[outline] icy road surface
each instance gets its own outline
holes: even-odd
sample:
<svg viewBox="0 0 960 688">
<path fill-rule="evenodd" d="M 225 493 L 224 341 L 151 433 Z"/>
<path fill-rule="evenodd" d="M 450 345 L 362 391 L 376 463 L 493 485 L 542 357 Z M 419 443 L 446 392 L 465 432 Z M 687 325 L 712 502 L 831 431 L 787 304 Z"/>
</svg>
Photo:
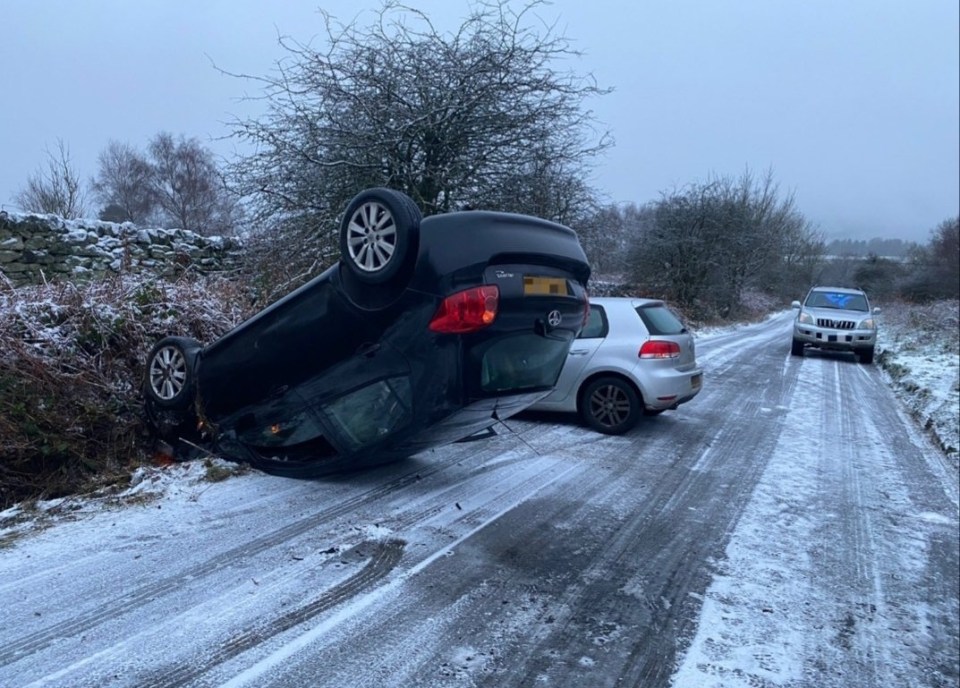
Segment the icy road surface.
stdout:
<svg viewBox="0 0 960 688">
<path fill-rule="evenodd" d="M 132 491 L 118 498 L 64 503 L 59 514 L 26 525 L 0 549 L 0 686 L 360 686 L 462 686 L 919 688 L 958 685 L 960 575 L 957 473 L 910 422 L 874 367 L 859 365 L 848 355 L 789 356 L 789 312 L 759 325 L 699 340 L 699 357 L 707 371 L 703 394 L 677 411 L 644 421 L 628 437 L 604 437 L 564 417 L 527 416 L 507 422 L 514 434 L 452 446 L 373 472 L 305 483 L 252 473 L 217 483 L 203 481 L 200 463 L 151 472 Z"/>
</svg>

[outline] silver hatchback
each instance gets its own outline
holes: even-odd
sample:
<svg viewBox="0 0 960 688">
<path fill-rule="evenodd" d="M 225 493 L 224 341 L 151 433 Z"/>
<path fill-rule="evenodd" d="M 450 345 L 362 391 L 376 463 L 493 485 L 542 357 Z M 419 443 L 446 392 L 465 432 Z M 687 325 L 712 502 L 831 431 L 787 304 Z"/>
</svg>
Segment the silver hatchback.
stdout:
<svg viewBox="0 0 960 688">
<path fill-rule="evenodd" d="M 590 427 L 607 434 L 622 434 L 634 427 L 642 415 L 655 415 L 691 400 L 699 393 L 702 385 L 702 370 L 696 362 L 694 340 L 682 323 L 663 301 L 651 299 L 610 297 L 590 299 L 590 311 L 587 323 L 569 353 L 554 391 L 532 406 L 532 410 L 577 412 Z"/>
</svg>

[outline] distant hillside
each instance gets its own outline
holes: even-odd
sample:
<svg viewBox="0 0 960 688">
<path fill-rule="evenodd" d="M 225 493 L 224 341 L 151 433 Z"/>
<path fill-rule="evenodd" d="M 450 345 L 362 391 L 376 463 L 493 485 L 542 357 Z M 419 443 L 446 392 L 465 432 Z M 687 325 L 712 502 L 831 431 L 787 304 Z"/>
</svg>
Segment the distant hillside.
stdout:
<svg viewBox="0 0 960 688">
<path fill-rule="evenodd" d="M 885 257 L 906 257 L 912 249 L 917 247 L 918 243 L 896 239 L 886 239 L 874 238 L 869 240 L 836 239 L 827 243 L 825 251 L 827 255 L 836 256 L 864 256 L 873 255 Z"/>
</svg>

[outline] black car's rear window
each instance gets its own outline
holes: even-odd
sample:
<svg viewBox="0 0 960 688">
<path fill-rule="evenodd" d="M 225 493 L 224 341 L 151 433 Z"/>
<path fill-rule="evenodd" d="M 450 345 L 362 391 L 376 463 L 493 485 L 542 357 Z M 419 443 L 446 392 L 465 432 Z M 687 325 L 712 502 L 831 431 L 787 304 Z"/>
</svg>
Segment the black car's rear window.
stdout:
<svg viewBox="0 0 960 688">
<path fill-rule="evenodd" d="M 661 305 L 652 305 L 650 306 L 642 306 L 635 308 L 638 314 L 650 333 L 656 335 L 675 335 L 685 333 L 685 328 L 681 321 L 665 306 Z"/>
<path fill-rule="evenodd" d="M 556 382 L 569 351 L 570 339 L 558 332 L 555 337 L 546 337 L 534 334 L 523 334 L 496 340 L 481 352 L 481 389 L 485 392 L 495 392 L 500 393 L 553 386 Z"/>
</svg>

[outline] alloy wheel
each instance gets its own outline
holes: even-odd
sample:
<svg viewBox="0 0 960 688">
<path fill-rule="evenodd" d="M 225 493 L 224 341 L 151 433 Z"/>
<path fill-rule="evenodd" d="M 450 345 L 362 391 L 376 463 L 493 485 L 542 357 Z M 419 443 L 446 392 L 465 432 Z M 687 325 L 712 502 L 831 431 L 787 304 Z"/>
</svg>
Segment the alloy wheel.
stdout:
<svg viewBox="0 0 960 688">
<path fill-rule="evenodd" d="M 600 424 L 607 427 L 614 427 L 626 421 L 631 411 L 631 402 L 628 396 L 619 386 L 608 384 L 599 387 L 592 393 L 588 401 L 589 414 Z"/>
<path fill-rule="evenodd" d="M 182 351 L 174 345 L 161 347 L 156 353 L 150 363 L 149 379 L 152 392 L 160 399 L 164 401 L 170 401 L 176 398 L 183 390 L 187 380 L 187 361 Z"/>
<path fill-rule="evenodd" d="M 350 259 L 357 268 L 368 273 L 376 272 L 383 269 L 391 260 L 397 247 L 398 235 L 395 220 L 388 208 L 376 201 L 370 201 L 361 205 L 350 218 L 347 229 L 347 246 Z"/>
</svg>

